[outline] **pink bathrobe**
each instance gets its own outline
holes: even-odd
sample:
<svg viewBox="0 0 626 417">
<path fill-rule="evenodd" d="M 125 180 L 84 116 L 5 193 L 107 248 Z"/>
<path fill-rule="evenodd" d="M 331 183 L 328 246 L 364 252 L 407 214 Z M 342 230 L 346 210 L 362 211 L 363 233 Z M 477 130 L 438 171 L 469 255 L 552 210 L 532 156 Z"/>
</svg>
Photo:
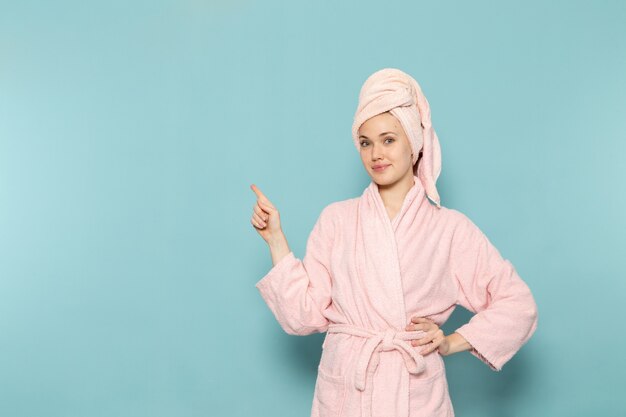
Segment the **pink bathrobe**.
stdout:
<svg viewBox="0 0 626 417">
<path fill-rule="evenodd" d="M 400 210 L 390 221 L 376 184 L 372 181 L 360 197 L 331 203 L 323 209 L 307 241 L 306 253 L 302 261 L 291 252 L 277 263 L 255 286 L 286 333 L 299 336 L 326 331 L 312 406 L 311 417 L 357 417 L 452 417 L 455 413 L 450 399 L 443 358 L 437 350 L 423 356 L 419 352 L 424 346 L 411 347 L 411 340 L 423 337 L 424 331 L 404 331 L 413 316 L 428 317 L 441 327 L 458 304 L 475 313 L 471 320 L 456 330 L 474 347 L 469 351 L 496 372 L 530 339 L 537 326 L 537 307 L 529 288 L 519 276 L 510 262 L 503 257 L 476 225 L 460 212 L 446 207 L 437 208 L 429 202 L 418 178 L 414 175 L 414 184 L 407 194 Z"/>
</svg>

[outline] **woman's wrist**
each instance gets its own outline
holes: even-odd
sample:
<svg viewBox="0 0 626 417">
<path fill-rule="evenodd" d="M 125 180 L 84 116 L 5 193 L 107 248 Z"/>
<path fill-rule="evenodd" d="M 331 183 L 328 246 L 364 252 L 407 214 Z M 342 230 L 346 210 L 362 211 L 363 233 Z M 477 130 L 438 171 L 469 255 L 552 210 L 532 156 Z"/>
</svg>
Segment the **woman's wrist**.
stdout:
<svg viewBox="0 0 626 417">
<path fill-rule="evenodd" d="M 286 238 L 282 232 L 280 235 L 275 238 L 268 241 L 268 245 L 270 249 L 271 254 L 273 263 L 275 266 L 284 256 L 288 255 L 291 250 L 288 245 Z"/>
<path fill-rule="evenodd" d="M 447 335 L 446 339 L 448 343 L 448 350 L 445 355 L 446 356 L 463 351 L 468 350 L 472 348 L 471 344 L 462 336 L 458 333 L 454 332 L 454 333 Z"/>
</svg>

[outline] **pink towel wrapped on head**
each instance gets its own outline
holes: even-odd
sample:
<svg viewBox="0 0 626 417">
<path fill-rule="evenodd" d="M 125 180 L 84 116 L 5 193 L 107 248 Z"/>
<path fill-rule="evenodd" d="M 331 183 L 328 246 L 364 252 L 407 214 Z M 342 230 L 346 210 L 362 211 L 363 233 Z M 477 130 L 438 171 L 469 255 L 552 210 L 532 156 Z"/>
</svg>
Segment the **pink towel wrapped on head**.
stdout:
<svg viewBox="0 0 626 417">
<path fill-rule="evenodd" d="M 390 220 L 376 183 L 372 181 L 359 197 L 331 203 L 323 209 L 308 239 L 304 259 L 300 260 L 290 251 L 255 285 L 285 333 L 299 335 L 326 332 L 311 411 L 311 417 L 418 417 L 454 417 L 443 359 L 437 350 L 425 355 L 419 353 L 425 346 L 412 347 L 409 341 L 425 336 L 423 331 L 404 331 L 412 316 L 428 317 L 441 327 L 459 304 L 476 314 L 457 330 L 472 346 L 470 353 L 498 372 L 529 339 L 537 327 L 537 307 L 530 290 L 510 263 L 471 220 L 459 211 L 441 206 L 435 185 L 441 166 L 438 140 L 431 125 L 428 104 L 411 77 L 398 70 L 387 69 L 374 74 L 363 87 L 353 130 L 353 135 L 364 121 L 380 112 L 389 111 L 400 120 L 410 139 L 415 157 L 421 149 L 424 159 L 398 213 Z M 427 196 L 438 204 L 430 204 Z"/>
<path fill-rule="evenodd" d="M 352 135 L 356 148 L 360 149 L 358 130 L 365 121 L 374 116 L 388 111 L 398 119 L 409 139 L 413 152 L 413 165 L 415 170 L 418 153 L 422 152 L 422 158 L 418 170 L 413 172 L 420 179 L 428 197 L 440 207 L 440 198 L 435 185 L 441 171 L 441 151 L 438 138 L 432 126 L 430 110 L 430 106 L 419 85 L 411 76 L 397 69 L 391 68 L 386 68 L 373 73 L 364 83 L 359 94 L 359 102 L 352 127 Z"/>
</svg>

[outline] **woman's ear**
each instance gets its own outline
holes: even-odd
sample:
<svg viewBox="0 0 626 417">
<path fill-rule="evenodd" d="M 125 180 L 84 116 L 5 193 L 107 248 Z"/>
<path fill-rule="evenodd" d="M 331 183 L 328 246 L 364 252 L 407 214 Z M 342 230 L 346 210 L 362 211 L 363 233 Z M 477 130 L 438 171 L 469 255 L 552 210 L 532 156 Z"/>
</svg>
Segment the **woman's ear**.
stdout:
<svg viewBox="0 0 626 417">
<path fill-rule="evenodd" d="M 418 157 L 414 165 L 414 172 L 417 173 L 422 156 L 422 152 L 421 150 L 418 154 Z"/>
</svg>

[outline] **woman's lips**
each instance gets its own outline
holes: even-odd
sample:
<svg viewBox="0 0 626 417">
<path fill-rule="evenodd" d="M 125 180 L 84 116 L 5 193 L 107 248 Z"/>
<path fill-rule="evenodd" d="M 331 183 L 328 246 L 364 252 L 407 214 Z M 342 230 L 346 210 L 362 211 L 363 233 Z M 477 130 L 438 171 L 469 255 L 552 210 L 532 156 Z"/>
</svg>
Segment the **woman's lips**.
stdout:
<svg viewBox="0 0 626 417">
<path fill-rule="evenodd" d="M 389 163 L 388 165 L 385 165 L 377 167 L 373 167 L 373 170 L 377 172 L 383 172 L 389 165 L 390 167 Z"/>
</svg>

